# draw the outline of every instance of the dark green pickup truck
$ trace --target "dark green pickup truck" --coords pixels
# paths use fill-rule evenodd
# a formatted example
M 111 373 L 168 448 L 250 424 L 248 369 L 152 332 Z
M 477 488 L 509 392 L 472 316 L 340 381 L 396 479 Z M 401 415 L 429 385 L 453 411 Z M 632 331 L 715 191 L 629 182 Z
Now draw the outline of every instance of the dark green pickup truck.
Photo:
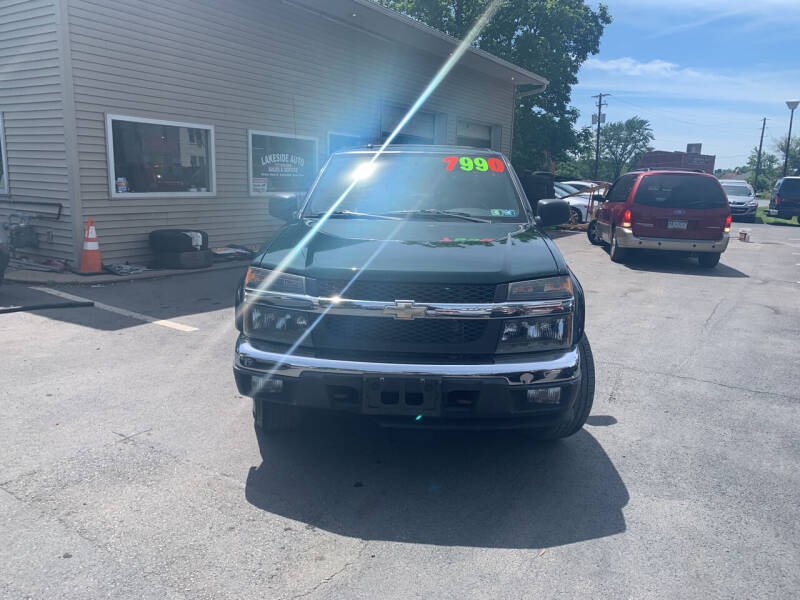
M 234 373 L 239 392 L 253 398 L 256 428 L 269 431 L 294 425 L 302 410 L 310 408 L 349 411 L 373 416 L 384 426 L 424 428 L 531 428 L 544 438 L 565 437 L 581 429 L 589 414 L 594 395 L 594 365 L 585 331 L 583 289 L 542 227 L 569 220 L 569 206 L 562 200 L 539 200 L 535 215 L 508 160 L 500 153 L 463 147 L 390 146 L 382 150 L 368 149 L 336 153 L 328 160 L 301 207 L 291 198 L 273 198 L 269 211 L 288 222 L 256 257 L 237 292 L 236 324 L 240 334 L 235 348 Z

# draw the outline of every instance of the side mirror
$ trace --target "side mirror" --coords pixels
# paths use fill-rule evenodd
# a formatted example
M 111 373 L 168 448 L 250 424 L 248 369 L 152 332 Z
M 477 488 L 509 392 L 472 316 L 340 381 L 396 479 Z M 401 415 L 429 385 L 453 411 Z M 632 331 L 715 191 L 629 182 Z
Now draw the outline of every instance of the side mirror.
M 537 203 L 536 212 L 537 222 L 543 226 L 556 225 L 568 222 L 570 218 L 570 208 L 569 204 L 566 200 L 558 199 L 542 199 Z
M 285 221 L 290 221 L 294 219 L 299 206 L 300 195 L 295 194 L 282 194 L 273 196 L 269 200 L 269 215 Z

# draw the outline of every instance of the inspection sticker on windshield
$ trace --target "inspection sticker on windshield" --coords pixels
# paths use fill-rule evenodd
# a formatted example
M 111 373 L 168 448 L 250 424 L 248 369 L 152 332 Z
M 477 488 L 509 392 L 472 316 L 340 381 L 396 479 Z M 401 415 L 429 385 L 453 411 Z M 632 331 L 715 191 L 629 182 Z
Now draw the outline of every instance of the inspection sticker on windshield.
M 503 162 L 499 159 L 494 157 L 488 159 L 481 157 L 463 157 L 451 156 L 443 159 L 446 165 L 447 171 L 454 171 L 457 164 L 461 171 L 472 171 L 485 172 L 489 171 L 496 172 L 503 172 L 505 169 Z
M 513 217 L 517 216 L 517 211 L 514 209 L 490 209 L 490 216 L 501 217 Z

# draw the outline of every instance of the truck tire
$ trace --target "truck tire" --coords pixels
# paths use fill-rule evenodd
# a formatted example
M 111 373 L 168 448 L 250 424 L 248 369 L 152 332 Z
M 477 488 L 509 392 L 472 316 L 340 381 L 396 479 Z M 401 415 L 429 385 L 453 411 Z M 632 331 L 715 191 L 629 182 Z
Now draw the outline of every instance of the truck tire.
M 720 261 L 721 253 L 702 253 L 698 255 L 698 261 L 699 265 L 705 268 L 712 268 L 716 266 Z
M 155 252 L 185 252 L 197 250 L 206 250 L 208 247 L 208 234 L 204 231 L 188 229 L 166 229 L 156 230 L 149 233 L 149 242 L 151 249 Z M 201 240 L 201 244 L 199 248 L 193 245 L 193 238 L 192 234 L 199 234 Z
M 299 408 L 296 406 L 268 401 L 258 398 L 254 398 L 253 403 L 254 425 L 257 433 L 269 433 L 279 431 L 287 431 L 295 429 L 300 424 L 302 415 Z
M 541 440 L 550 440 L 568 437 L 581 430 L 589 416 L 593 403 L 595 384 L 595 372 L 593 356 L 588 339 L 585 334 L 578 345 L 581 364 L 581 379 L 579 391 L 573 407 L 573 416 L 571 420 L 558 426 L 532 431 L 534 438 Z
M 208 249 L 203 250 L 194 250 L 182 252 L 171 252 L 159 251 L 155 252 L 155 266 L 158 268 L 171 269 L 197 269 L 210 267 L 213 262 L 213 253 Z
M 613 229 L 612 233 L 612 237 L 609 252 L 610 257 L 613 262 L 622 263 L 625 259 L 627 254 L 627 250 L 618 246 L 617 231 Z

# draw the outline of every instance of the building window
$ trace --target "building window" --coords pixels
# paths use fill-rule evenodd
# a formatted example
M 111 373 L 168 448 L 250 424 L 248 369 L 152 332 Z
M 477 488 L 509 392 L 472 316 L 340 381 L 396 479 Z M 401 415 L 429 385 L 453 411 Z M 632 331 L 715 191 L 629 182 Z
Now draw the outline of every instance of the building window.
M 391 144 L 434 144 L 436 135 L 436 114 L 429 112 L 417 111 L 392 140 Z M 392 105 L 384 105 L 381 117 L 381 140 L 387 140 L 405 116 L 408 110 Z
M 277 192 L 305 192 L 310 188 L 316 175 L 317 140 L 313 138 L 251 130 L 248 133 L 250 194 L 256 196 Z
M 214 148 L 214 130 L 212 126 L 121 116 L 107 115 L 107 130 L 109 171 L 112 197 L 177 195 L 182 196 L 215 195 Z
M 0 113 L 0 195 L 5 195 L 9 194 L 8 175 L 4 130 L 4 125 L 2 113 Z
M 493 148 L 492 139 L 492 126 L 461 120 L 457 121 L 457 145 L 484 148 Z
M 337 151 L 361 147 L 368 143 L 367 137 L 354 135 L 330 132 L 328 134 L 328 153 L 329 155 Z

